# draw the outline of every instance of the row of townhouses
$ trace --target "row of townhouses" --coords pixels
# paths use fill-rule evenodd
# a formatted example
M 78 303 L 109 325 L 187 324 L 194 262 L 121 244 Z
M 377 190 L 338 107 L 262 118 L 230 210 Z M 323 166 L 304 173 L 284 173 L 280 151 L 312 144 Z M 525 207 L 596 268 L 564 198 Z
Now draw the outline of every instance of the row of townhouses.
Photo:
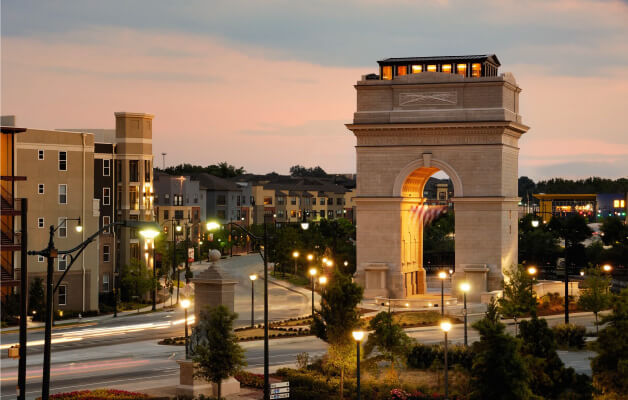
M 28 201 L 28 215 L 25 222 L 28 233 L 28 250 L 41 250 L 47 246 L 50 226 L 57 228 L 54 237 L 56 249 L 67 250 L 77 246 L 93 233 L 112 223 L 129 220 L 158 222 L 167 233 L 166 240 L 172 240 L 175 225 L 184 225 L 193 247 L 201 240 L 206 221 L 233 222 L 248 225 L 269 222 L 283 224 L 343 218 L 354 221 L 355 176 L 334 176 L 326 178 L 301 178 L 274 174 L 264 175 L 247 174 L 230 179 L 223 179 L 206 173 L 172 176 L 154 168 L 152 142 L 152 114 L 117 112 L 115 116 L 115 129 L 37 129 L 17 127 L 14 117 L 2 117 L 2 295 L 14 292 L 18 286 L 21 266 L 19 257 L 21 224 L 19 204 L 21 198 Z M 100 296 L 109 294 L 115 289 L 116 277 L 122 267 L 133 259 L 144 260 L 149 269 L 153 264 L 151 239 L 143 239 L 134 228 L 118 228 L 105 230 L 93 244 L 89 245 L 65 275 L 55 296 L 55 309 L 81 311 L 97 310 Z M 38 278 L 45 280 L 46 262 L 42 256 L 28 256 L 28 282 Z M 54 262 L 54 280 L 60 279 L 68 267 L 70 259 L 61 255 Z

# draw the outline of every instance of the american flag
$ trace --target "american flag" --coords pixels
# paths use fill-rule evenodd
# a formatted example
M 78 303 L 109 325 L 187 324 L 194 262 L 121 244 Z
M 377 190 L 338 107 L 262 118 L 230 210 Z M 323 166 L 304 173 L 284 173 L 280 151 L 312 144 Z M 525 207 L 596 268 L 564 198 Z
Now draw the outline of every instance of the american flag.
M 410 220 L 412 225 L 416 225 L 421 220 L 424 227 L 429 224 L 440 215 L 447 212 L 447 206 L 442 205 L 434 206 L 430 206 L 424 203 L 410 207 Z

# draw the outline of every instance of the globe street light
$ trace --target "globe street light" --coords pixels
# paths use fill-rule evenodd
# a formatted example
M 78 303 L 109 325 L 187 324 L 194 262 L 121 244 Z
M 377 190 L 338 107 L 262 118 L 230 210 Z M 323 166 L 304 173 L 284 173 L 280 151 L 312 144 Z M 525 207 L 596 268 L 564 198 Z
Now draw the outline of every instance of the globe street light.
M 537 220 L 532 220 L 531 223 L 532 227 L 537 228 L 539 225 L 539 221 Z
M 309 271 L 310 277 L 311 275 L 312 289 L 311 287 L 312 293 L 312 318 L 314 315 L 314 294 L 315 276 L 317 275 L 317 271 L 316 268 L 310 268 Z
M 438 274 L 438 276 L 441 280 L 441 316 L 444 316 L 444 282 L 447 277 L 447 273 L 444 271 L 440 271 Z
M 312 254 L 308 254 L 307 256 L 307 260 L 310 261 L 312 261 L 314 257 L 314 255 Z
M 535 266 L 531 266 L 527 268 L 527 272 L 531 277 L 530 289 L 531 295 L 533 294 L 533 290 L 534 278 L 538 271 L 536 267 Z
M 190 305 L 190 300 L 186 299 L 182 299 L 180 303 L 182 308 L 183 308 L 185 313 L 184 317 L 185 335 L 185 359 L 188 359 L 188 309 Z
M 464 307 L 463 311 L 464 317 L 464 346 L 468 346 L 467 324 L 467 294 L 470 290 L 470 285 L 468 282 L 465 282 L 461 283 L 460 288 L 463 293 L 463 299 Z
M 449 398 L 448 397 L 448 333 L 451 328 L 451 323 L 448 321 L 442 321 L 440 326 L 444 333 L 444 371 L 445 393 L 445 399 Z
M 156 311 L 156 259 L 155 238 L 161 233 L 157 230 L 148 228 L 140 231 L 140 235 L 146 239 L 150 239 L 152 242 L 152 252 L 153 276 L 152 291 L 151 295 L 152 299 L 152 311 Z
M 255 326 L 254 325 L 254 281 L 258 278 L 257 274 L 252 274 L 248 276 L 251 281 L 251 327 Z
M 606 264 L 602 266 L 602 270 L 607 273 L 611 272 L 612 270 L 612 266 L 608 264 Z
M 332 260 L 327 260 L 326 265 L 328 267 L 332 267 L 334 263 L 333 262 Z
M 326 285 L 328 281 L 328 280 L 327 276 L 323 276 L 319 277 L 319 284 L 322 285 Z
M 353 331 L 352 334 L 353 337 L 356 342 L 357 366 L 356 370 L 357 386 L 357 400 L 360 400 L 361 396 L 360 379 L 360 344 L 364 337 L 364 331 Z

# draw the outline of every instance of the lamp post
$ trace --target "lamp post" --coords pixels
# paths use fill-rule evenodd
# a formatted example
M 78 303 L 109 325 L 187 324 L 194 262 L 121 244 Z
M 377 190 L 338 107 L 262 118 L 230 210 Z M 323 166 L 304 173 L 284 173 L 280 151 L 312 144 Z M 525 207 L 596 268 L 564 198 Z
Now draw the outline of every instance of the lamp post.
M 444 333 L 444 373 L 445 395 L 445 399 L 448 400 L 448 333 L 451 328 L 451 323 L 447 321 L 442 321 L 440 325 Z
M 444 316 L 444 282 L 447 277 L 447 273 L 444 271 L 440 271 L 438 274 L 438 276 L 441 280 L 441 316 Z
M 269 351 L 268 311 L 268 255 L 269 251 L 268 246 L 268 232 L 266 220 L 267 215 L 264 215 L 263 232 L 263 236 L 261 237 L 255 235 L 239 224 L 232 222 L 227 223 L 227 225 L 232 225 L 244 232 L 248 237 L 255 241 L 263 243 L 263 247 L 260 246 L 259 254 L 263 258 L 264 268 L 264 351 L 264 400 L 270 400 Z M 215 222 L 207 222 L 207 230 L 211 231 L 219 228 L 222 226 Z
M 180 303 L 179 302 L 180 280 L 180 272 L 179 267 L 176 261 L 176 234 L 181 232 L 182 228 L 177 219 L 177 224 L 173 233 L 173 271 L 175 271 L 177 276 L 177 285 L 176 304 Z M 186 259 L 188 254 L 185 254 Z M 187 249 L 184 250 L 187 252 Z M 174 219 L 173 222 L 174 225 Z
M 297 262 L 298 258 L 300 255 L 301 254 L 297 251 L 293 251 L 292 255 L 294 259 L 294 273 L 295 277 L 297 274 L 297 267 L 298 269 Z
M 530 290 L 532 296 L 533 293 L 533 289 L 534 279 L 538 271 L 536 267 L 535 266 L 531 266 L 527 268 L 527 272 L 531 277 Z
M 72 220 L 79 221 L 75 231 L 82 232 L 81 218 L 74 219 L 66 219 L 56 227 L 51 225 L 49 231 L 49 240 L 46 248 L 39 251 L 28 251 L 28 255 L 39 255 L 47 258 L 46 301 L 45 329 L 44 334 L 44 355 L 42 377 L 42 400 L 49 400 L 50 382 L 51 346 L 51 336 L 53 305 L 53 296 L 63 280 L 75 262 L 87 247 L 91 243 L 103 232 L 113 227 L 124 225 L 131 227 L 151 226 L 155 224 L 147 222 L 134 221 L 116 222 L 111 224 L 105 225 L 78 245 L 71 249 L 62 251 L 56 248 L 54 242 L 54 233 L 61 227 L 67 224 L 67 220 Z M 54 261 L 59 255 L 70 256 L 70 262 L 55 285 L 53 281 L 53 265 Z
M 356 370 L 357 386 L 356 384 L 357 396 L 357 400 L 360 400 L 361 396 L 360 377 L 360 344 L 364 337 L 364 331 L 353 331 L 352 333 L 353 337 L 356 342 L 357 365 Z
M 606 264 L 602 266 L 602 270 L 606 273 L 610 275 L 610 274 L 612 270 L 612 266 L 610 264 Z M 608 286 L 606 291 L 608 294 L 609 289 Z M 612 286 L 612 281 L 611 284 Z
M 182 299 L 180 305 L 181 303 L 181 306 L 184 310 L 184 322 L 185 330 L 184 328 L 185 340 L 185 359 L 188 359 L 189 355 L 188 352 L 188 309 L 190 305 L 190 300 L 186 299 Z
M 464 317 L 464 347 L 468 346 L 468 342 L 467 325 L 468 319 L 467 314 L 468 316 L 467 307 L 467 294 L 470 290 L 470 284 L 467 282 L 463 282 L 460 286 L 460 288 L 463 293 L 463 301 L 464 307 L 463 311 Z
M 314 315 L 315 308 L 314 303 L 314 291 L 315 277 L 317 273 L 317 272 L 316 268 L 310 268 L 309 271 L 309 273 L 311 277 L 312 287 L 311 286 L 312 294 L 312 318 Z
M 257 274 L 250 274 L 249 277 L 251 281 L 251 327 L 255 326 L 254 325 L 254 282 L 257 278 Z
M 142 236 L 146 239 L 152 239 L 152 263 L 153 271 L 152 296 L 152 311 L 156 311 L 156 253 L 155 238 L 159 235 L 159 231 L 154 230 L 150 229 L 146 229 L 139 232 L 141 236 Z

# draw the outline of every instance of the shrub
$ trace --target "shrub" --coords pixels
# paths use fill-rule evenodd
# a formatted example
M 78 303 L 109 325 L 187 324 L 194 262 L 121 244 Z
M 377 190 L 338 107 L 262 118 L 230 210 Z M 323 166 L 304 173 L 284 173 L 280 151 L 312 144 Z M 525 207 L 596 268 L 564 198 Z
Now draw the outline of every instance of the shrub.
M 263 389 L 264 385 L 264 376 L 260 374 L 256 374 L 245 371 L 242 371 L 235 373 L 234 378 L 239 381 L 242 386 L 255 388 L 259 389 Z
M 428 369 L 437 358 L 440 363 L 444 364 L 444 347 L 440 345 L 433 345 L 415 344 L 411 349 L 407 361 L 409 367 L 419 369 Z M 448 347 L 448 366 L 451 367 L 458 365 L 468 370 L 471 368 L 473 360 L 473 354 L 470 348 L 458 345 L 452 345 Z
M 394 389 L 390 392 L 391 400 L 445 400 L 446 398 L 444 395 L 435 393 L 431 394 L 427 394 L 420 391 L 417 391 L 409 393 L 401 389 Z M 450 396 L 449 395 L 448 399 L 453 400 L 463 399 L 456 395 Z
M 50 395 L 50 400 L 126 400 L 147 399 L 151 399 L 147 394 L 110 389 L 99 389 L 97 390 L 84 390 Z
M 553 327 L 552 330 L 554 333 L 556 340 L 556 342 L 559 348 L 575 348 L 580 349 L 584 348 L 585 342 L 586 329 L 585 327 L 572 324 L 560 324 Z

